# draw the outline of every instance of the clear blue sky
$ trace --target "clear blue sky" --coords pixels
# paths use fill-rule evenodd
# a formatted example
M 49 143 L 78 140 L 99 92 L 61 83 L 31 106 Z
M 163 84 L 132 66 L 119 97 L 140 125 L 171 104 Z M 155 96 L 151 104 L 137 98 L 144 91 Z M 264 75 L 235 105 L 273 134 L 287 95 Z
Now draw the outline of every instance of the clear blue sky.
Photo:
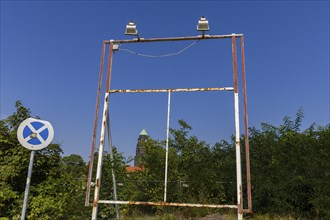
M 244 33 L 245 41 L 249 125 L 259 127 L 261 121 L 276 125 L 280 125 L 285 115 L 293 117 L 301 106 L 306 114 L 302 127 L 306 128 L 314 122 L 320 125 L 329 124 L 329 1 L 127 1 L 1 1 L 1 97 L 0 108 L 1 119 L 5 118 L 15 111 L 14 105 L 16 100 L 21 100 L 26 107 L 30 108 L 33 114 L 51 122 L 55 130 L 54 141 L 61 144 L 66 155 L 73 154 L 82 155 L 87 161 L 90 150 L 102 41 L 108 39 L 129 39 L 124 34 L 125 25 L 131 20 L 135 20 L 141 37 L 165 37 L 197 35 L 196 26 L 198 18 L 204 15 L 209 21 L 211 30 L 208 34 L 221 34 Z M 216 41 L 201 41 L 178 56 L 155 59 L 136 56 L 123 51 L 115 52 L 113 63 L 113 74 L 111 87 L 115 89 L 206 87 L 232 86 L 231 39 Z M 152 138 L 164 140 L 166 133 L 167 94 L 115 94 L 111 96 L 110 108 L 113 142 L 126 157 L 134 156 L 136 143 L 140 131 L 145 128 Z M 229 92 L 172 94 L 171 127 L 177 128 L 177 120 L 183 118 L 193 127 L 192 133 L 211 145 L 222 139 L 229 139 L 234 132 L 233 94 Z M 176 52 L 193 42 L 123 45 L 121 47 L 139 52 L 157 55 Z

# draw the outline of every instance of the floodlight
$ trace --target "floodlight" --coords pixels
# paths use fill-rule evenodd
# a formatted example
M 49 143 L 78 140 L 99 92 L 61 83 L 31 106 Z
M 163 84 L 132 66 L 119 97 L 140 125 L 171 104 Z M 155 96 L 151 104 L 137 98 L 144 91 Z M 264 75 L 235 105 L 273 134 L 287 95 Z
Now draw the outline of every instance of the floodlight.
M 135 23 L 132 21 L 130 21 L 126 27 L 125 35 L 138 35 L 138 31 L 137 31 Z
M 209 31 L 209 27 L 208 22 L 204 16 L 203 17 L 202 16 L 198 22 L 197 29 L 199 31 L 204 31 L 202 32 L 206 31 Z

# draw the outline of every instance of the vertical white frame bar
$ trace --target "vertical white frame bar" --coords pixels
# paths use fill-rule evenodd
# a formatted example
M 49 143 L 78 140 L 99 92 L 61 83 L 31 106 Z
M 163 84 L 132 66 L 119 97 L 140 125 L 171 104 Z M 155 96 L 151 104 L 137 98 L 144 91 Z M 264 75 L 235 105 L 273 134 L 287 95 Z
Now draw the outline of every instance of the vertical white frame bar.
M 238 82 L 237 61 L 236 40 L 235 34 L 232 34 L 232 51 L 233 65 L 234 87 L 234 95 L 235 127 L 235 137 L 236 159 L 236 175 L 237 181 L 236 179 L 237 185 L 237 206 L 238 220 L 242 220 L 243 218 L 243 197 L 242 184 L 241 163 L 240 141 L 240 132 L 239 109 L 238 88 Z
M 170 113 L 171 91 L 169 91 L 168 94 L 168 103 L 167 116 L 167 120 L 166 137 L 166 148 L 165 165 L 165 172 L 164 189 L 164 202 L 168 201 L 167 200 L 167 183 L 168 165 L 168 154 L 169 148 L 169 136 L 170 118 Z
M 96 175 L 95 186 L 94 197 L 92 215 L 92 220 L 96 220 L 97 219 L 98 207 L 98 203 L 100 190 L 101 184 L 101 178 L 102 168 L 103 156 L 104 148 L 105 134 L 106 124 L 108 111 L 109 97 L 109 92 L 105 93 L 104 106 L 103 114 L 101 131 L 100 142 L 98 158 L 98 161 Z
M 242 196 L 243 198 L 242 185 L 241 165 L 241 161 L 240 142 L 240 134 L 239 115 L 239 102 L 238 93 L 234 93 L 235 116 L 235 138 L 236 158 L 236 163 L 237 183 L 237 195 L 238 215 L 238 220 L 242 220 L 243 219 L 243 215 L 242 211 L 243 203 Z

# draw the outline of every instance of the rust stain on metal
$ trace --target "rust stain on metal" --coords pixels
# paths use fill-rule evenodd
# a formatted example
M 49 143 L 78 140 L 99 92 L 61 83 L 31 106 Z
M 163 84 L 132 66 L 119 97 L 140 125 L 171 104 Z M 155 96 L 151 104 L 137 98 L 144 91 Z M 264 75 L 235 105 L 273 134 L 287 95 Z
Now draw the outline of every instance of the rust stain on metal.
M 253 210 L 249 209 L 243 209 L 243 213 L 253 213 Z
M 93 207 L 97 207 L 97 203 L 98 205 L 97 201 L 94 200 L 92 204 Z
M 234 82 L 234 92 L 237 93 L 238 93 L 238 82 L 237 65 L 237 60 L 236 43 L 236 38 L 234 33 L 232 36 L 232 52 L 233 66 Z
M 104 116 L 106 119 L 107 115 L 107 111 L 104 112 Z M 103 123 L 104 127 L 106 124 L 106 120 L 104 120 Z
M 242 197 L 243 199 L 242 185 L 240 185 L 239 188 L 239 192 L 240 198 L 239 196 L 240 200 L 239 203 L 237 207 L 238 209 L 238 211 L 241 215 L 243 212 L 243 204 Z
M 238 204 L 238 208 L 237 206 L 238 210 L 238 213 L 242 214 L 243 213 L 244 213 L 243 209 L 242 204 Z
M 110 46 L 109 50 L 108 63 L 107 69 L 106 84 L 106 90 L 107 92 L 110 88 L 111 72 L 112 65 L 113 49 L 113 43 L 111 43 Z

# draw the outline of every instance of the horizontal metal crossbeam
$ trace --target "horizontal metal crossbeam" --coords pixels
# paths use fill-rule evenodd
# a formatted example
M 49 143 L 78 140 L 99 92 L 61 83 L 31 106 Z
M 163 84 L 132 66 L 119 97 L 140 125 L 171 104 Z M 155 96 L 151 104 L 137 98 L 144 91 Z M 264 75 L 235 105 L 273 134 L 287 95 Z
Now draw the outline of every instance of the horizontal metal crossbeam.
M 208 208 L 226 208 L 237 209 L 237 205 L 224 205 L 206 204 L 201 204 L 183 203 L 179 203 L 161 202 L 150 202 L 132 201 L 123 201 L 105 200 L 99 200 L 98 203 L 108 204 L 112 204 L 131 205 L 137 205 L 156 206 L 163 206 L 182 207 L 198 207 L 203 208 L 201 207 Z
M 188 92 L 207 91 L 232 91 L 235 89 L 232 87 L 222 87 L 218 88 L 186 88 L 168 89 L 128 89 L 109 90 L 108 92 L 111 93 L 142 93 L 146 92 L 150 93 L 155 92 L 153 93 L 162 92 Z
M 195 36 L 175 37 L 155 38 L 138 38 L 132 39 L 112 40 L 105 40 L 104 43 L 106 44 L 110 44 L 110 43 L 114 44 L 133 43 L 140 43 L 155 42 L 174 41 L 194 40 L 202 40 L 217 39 L 232 38 L 233 36 L 238 37 L 243 37 L 243 34 L 238 34 L 232 33 L 234 34 L 218 35 L 201 35 Z

